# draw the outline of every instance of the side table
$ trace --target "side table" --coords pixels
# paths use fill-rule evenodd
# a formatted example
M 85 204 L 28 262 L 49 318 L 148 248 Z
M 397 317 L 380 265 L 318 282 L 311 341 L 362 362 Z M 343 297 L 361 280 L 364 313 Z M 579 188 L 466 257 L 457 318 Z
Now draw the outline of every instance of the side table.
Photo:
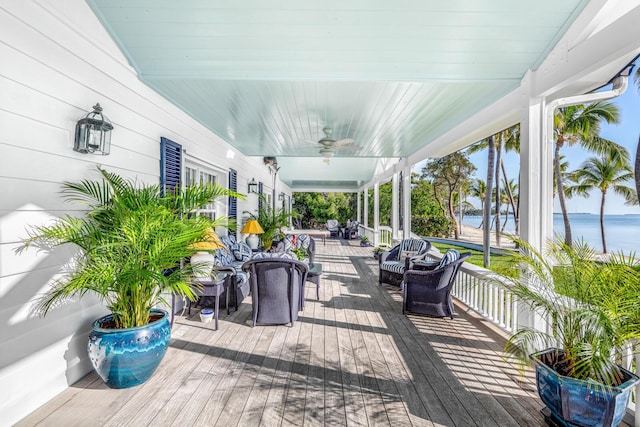
M 315 263 L 309 265 L 307 276 L 307 280 L 315 284 L 316 288 L 317 300 L 320 300 L 319 293 L 320 281 L 320 277 L 323 272 L 321 263 Z
M 224 293 L 226 277 L 224 276 L 220 278 L 200 279 L 192 278 L 192 283 L 199 284 L 202 288 L 202 293 L 199 300 L 209 297 L 214 297 L 214 308 L 215 330 L 218 330 L 219 324 L 218 317 L 219 319 L 219 297 Z M 226 302 L 228 308 L 229 302 L 229 292 L 227 292 Z M 189 306 L 188 313 L 191 314 L 191 301 L 189 301 Z

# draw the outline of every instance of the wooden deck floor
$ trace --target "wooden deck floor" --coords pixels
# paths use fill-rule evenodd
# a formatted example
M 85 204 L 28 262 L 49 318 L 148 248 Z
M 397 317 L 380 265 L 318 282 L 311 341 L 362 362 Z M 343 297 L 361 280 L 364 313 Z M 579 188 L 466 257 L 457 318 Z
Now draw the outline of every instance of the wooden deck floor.
M 377 265 L 370 248 L 361 248 L 356 241 L 328 239 L 326 245 L 318 244 L 317 261 L 323 263 L 324 273 L 321 279 L 321 301 L 315 300 L 315 285 L 307 283 L 305 309 L 295 326 L 250 326 L 251 299 L 246 299 L 238 312 L 222 315 L 219 331 L 213 331 L 213 324 L 199 323 L 197 315 L 178 318 L 173 330 L 171 346 L 157 372 L 145 385 L 125 390 L 110 390 L 94 373 L 90 374 L 20 422 L 19 426 L 82 426 L 87 425 L 130 426 L 259 426 L 345 425 L 442 426 L 537 426 L 545 425 L 539 411 L 542 407 L 529 375 L 519 384 L 517 372 L 501 360 L 501 337 L 459 306 L 454 320 L 401 315 L 401 292 L 394 288 L 377 284 Z

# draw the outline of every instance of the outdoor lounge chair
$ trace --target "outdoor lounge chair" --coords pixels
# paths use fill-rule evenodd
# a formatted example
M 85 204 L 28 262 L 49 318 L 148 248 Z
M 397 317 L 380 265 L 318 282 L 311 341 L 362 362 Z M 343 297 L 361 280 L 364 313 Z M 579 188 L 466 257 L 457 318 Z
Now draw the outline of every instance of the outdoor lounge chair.
M 404 285 L 403 304 L 403 314 L 410 313 L 422 314 L 437 317 L 444 317 L 448 316 L 453 319 L 454 309 L 450 294 L 458 271 L 463 262 L 472 254 L 468 252 L 458 255 L 457 251 L 449 250 L 439 263 L 415 263 L 412 269 L 405 271 L 403 278 Z
M 399 286 L 402 281 L 404 272 L 410 268 L 412 262 L 422 260 L 431 247 L 431 243 L 423 239 L 412 239 L 403 239 L 401 243 L 388 251 L 382 252 L 379 259 L 379 284 L 385 283 L 393 285 Z
M 340 224 L 338 220 L 334 219 L 328 219 L 326 223 L 326 227 L 329 232 L 330 232 L 330 237 L 339 237 L 340 231 Z
M 275 256 L 249 260 L 243 264 L 243 270 L 248 273 L 251 287 L 253 314 L 253 327 L 257 324 L 264 325 L 289 324 L 293 325 L 298 316 L 298 312 L 301 308 L 300 298 L 303 298 L 302 291 L 307 276 L 308 268 L 304 263 L 295 260 L 282 257 L 283 254 L 267 254 Z

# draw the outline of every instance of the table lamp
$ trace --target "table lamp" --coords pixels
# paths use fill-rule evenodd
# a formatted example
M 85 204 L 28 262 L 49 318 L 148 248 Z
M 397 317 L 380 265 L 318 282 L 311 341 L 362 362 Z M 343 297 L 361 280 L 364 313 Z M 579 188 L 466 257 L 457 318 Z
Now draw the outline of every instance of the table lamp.
M 256 219 L 251 219 L 246 222 L 241 232 L 250 234 L 246 239 L 247 245 L 253 250 L 257 249 L 259 244 L 259 238 L 256 234 L 263 234 L 264 231 Z
M 220 239 L 213 229 L 214 228 L 209 228 L 203 241 L 190 245 L 189 248 L 197 250 L 198 252 L 191 256 L 191 263 L 194 267 L 193 277 L 200 279 L 205 279 L 210 278 L 211 272 L 215 262 L 215 256 L 209 252 L 224 247 Z

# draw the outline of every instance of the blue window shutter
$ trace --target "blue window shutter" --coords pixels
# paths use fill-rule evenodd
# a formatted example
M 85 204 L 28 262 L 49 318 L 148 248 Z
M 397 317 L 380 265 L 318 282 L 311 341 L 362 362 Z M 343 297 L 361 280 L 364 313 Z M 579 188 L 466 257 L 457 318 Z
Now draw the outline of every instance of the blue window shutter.
M 258 201 L 258 208 L 260 212 L 263 208 L 263 190 L 264 192 L 263 184 L 262 182 L 258 182 L 258 192 L 259 196 Z
M 175 142 L 161 136 L 160 180 L 160 182 L 164 192 L 169 191 L 173 192 L 176 188 L 180 188 L 181 184 L 182 170 L 182 146 Z
M 234 197 L 228 197 L 228 216 L 233 220 L 237 221 L 237 199 Z M 237 171 L 233 169 L 229 169 L 229 181 L 228 186 L 229 190 L 237 192 Z

